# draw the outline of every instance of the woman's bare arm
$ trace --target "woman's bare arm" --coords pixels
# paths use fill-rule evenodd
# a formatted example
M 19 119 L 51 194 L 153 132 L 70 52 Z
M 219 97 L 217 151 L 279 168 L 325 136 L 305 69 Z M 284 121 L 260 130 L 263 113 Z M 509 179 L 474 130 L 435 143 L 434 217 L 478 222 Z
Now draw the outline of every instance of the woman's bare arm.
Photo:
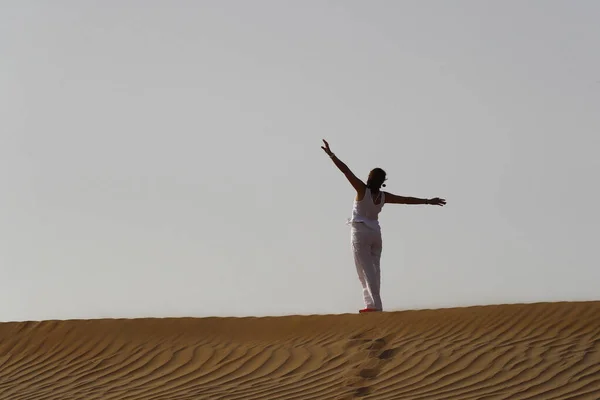
M 355 175 L 345 163 L 336 157 L 334 153 L 330 150 L 329 145 L 324 139 L 323 141 L 325 145 L 321 147 L 330 157 L 339 170 L 343 173 L 354 188 L 359 194 L 365 191 L 366 185 L 357 177 Z
M 424 204 L 431 205 L 435 205 L 442 206 L 446 204 L 446 200 L 440 198 L 426 199 L 411 197 L 395 195 L 390 193 L 384 192 L 385 196 L 385 203 L 396 204 L 420 205 Z

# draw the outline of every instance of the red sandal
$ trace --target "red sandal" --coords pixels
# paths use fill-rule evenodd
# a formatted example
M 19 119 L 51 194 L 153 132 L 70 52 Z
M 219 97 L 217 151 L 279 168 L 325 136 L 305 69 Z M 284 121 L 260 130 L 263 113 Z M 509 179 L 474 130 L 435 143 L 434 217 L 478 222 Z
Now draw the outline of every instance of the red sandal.
M 376 312 L 382 311 L 381 310 L 373 308 L 366 308 L 364 309 L 359 310 L 359 313 Z

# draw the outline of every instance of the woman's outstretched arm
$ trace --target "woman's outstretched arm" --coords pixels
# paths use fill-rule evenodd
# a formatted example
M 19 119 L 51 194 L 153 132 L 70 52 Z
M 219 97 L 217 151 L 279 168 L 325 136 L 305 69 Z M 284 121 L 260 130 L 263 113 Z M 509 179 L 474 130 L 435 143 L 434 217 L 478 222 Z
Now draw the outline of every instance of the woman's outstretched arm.
M 366 185 L 358 178 L 357 178 L 347 165 L 335 156 L 335 155 L 330 149 L 329 145 L 327 141 L 323 140 L 325 146 L 320 146 L 325 152 L 332 160 L 339 170 L 343 173 L 354 188 L 358 193 L 364 192 Z
M 385 197 L 385 203 L 396 204 L 400 204 L 419 205 L 423 204 L 432 205 L 444 206 L 447 200 L 439 198 L 425 199 L 413 197 L 400 196 L 385 192 L 384 191 Z

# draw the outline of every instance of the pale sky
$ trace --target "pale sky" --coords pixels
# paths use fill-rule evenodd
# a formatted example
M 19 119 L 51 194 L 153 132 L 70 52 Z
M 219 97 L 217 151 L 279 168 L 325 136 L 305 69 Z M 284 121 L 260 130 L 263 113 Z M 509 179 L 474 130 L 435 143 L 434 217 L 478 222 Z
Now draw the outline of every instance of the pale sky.
M 299 314 L 355 313 L 363 304 L 345 222 L 351 213 L 354 190 L 320 148 L 322 137 L 328 139 L 333 151 L 362 179 L 376 165 L 388 171 L 387 191 L 406 196 L 447 198 L 447 207 L 386 205 L 380 217 L 383 232 L 382 297 L 387 311 L 505 303 L 600 299 L 599 237 L 600 63 L 600 3 L 593 1 L 263 1 L 30 1 L 16 0 L 0 2 L 0 183 L 0 317 L 1 321 L 113 317 L 248 316 Z

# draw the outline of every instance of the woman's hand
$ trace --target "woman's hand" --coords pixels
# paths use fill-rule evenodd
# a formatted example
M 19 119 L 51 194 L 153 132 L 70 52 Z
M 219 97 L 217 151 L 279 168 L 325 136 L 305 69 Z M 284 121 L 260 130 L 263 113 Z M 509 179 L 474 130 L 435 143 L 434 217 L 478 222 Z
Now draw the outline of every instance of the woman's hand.
M 435 197 L 437 198 L 429 199 L 427 204 L 431 205 L 435 205 L 442 206 L 446 204 L 446 200 L 444 199 L 439 198 Z
M 323 144 L 324 142 L 325 146 L 321 146 L 321 148 L 325 151 L 328 156 L 332 157 L 334 154 L 330 149 L 329 145 L 327 141 L 323 139 Z

